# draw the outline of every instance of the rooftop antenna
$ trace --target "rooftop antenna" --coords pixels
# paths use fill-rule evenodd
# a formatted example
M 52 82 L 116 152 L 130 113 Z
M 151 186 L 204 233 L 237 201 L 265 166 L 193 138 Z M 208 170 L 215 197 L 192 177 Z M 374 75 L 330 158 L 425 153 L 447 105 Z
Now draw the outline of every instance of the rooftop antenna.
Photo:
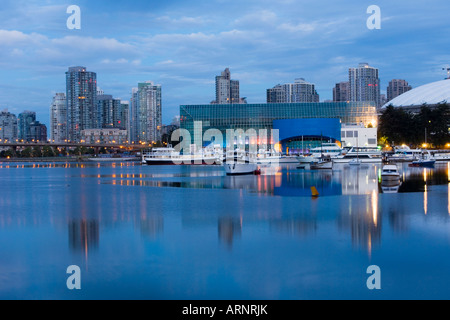
M 450 66 L 448 65 L 444 68 L 442 68 L 442 70 L 447 71 L 447 78 L 444 79 L 450 79 Z

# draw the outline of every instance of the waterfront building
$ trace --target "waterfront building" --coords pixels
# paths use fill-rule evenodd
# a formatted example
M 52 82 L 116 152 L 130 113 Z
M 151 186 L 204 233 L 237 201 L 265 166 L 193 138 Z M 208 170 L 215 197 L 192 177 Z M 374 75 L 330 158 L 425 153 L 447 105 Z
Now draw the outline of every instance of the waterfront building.
M 209 129 L 219 130 L 223 138 L 222 145 L 225 146 L 233 141 L 226 141 L 228 129 L 241 129 L 245 132 L 252 129 L 256 131 L 267 130 L 267 140 L 273 142 L 274 138 L 269 135 L 272 129 L 279 130 L 279 139 L 284 149 L 297 150 L 306 145 L 313 147 L 320 146 L 322 141 L 341 142 L 342 124 L 362 123 L 365 127 L 376 126 L 377 118 L 376 105 L 372 102 L 329 102 L 325 103 L 282 103 L 260 104 L 249 104 L 237 106 L 223 105 L 180 105 L 180 127 L 190 133 L 191 143 L 203 142 L 205 146 L 212 141 L 203 141 L 204 135 Z M 201 128 L 195 126 L 200 123 Z
M 315 102 L 319 102 L 319 96 L 315 88 L 315 85 L 307 82 L 304 78 L 296 79 L 294 83 L 282 84 L 278 84 L 273 88 L 267 90 L 267 103 L 296 103 Z
M 431 108 L 433 108 L 441 104 L 450 102 L 450 79 L 445 79 L 447 80 L 443 80 L 431 83 L 415 88 L 404 93 L 385 104 L 382 108 L 382 110 L 388 106 L 391 105 L 395 107 L 400 107 L 408 110 L 409 112 L 416 113 L 420 111 L 421 107 L 425 105 Z
M 18 139 L 21 140 L 28 142 L 33 140 L 33 138 L 31 132 L 31 124 L 36 121 L 36 113 L 31 111 L 25 111 L 21 113 L 20 113 L 18 117 Z
M 231 74 L 229 68 L 226 68 L 221 74 L 221 75 L 216 77 L 215 83 L 216 91 L 216 99 L 212 104 L 236 104 L 245 103 L 245 101 L 240 99 L 240 84 L 238 80 L 231 80 Z
M 341 82 L 336 84 L 335 88 L 333 88 L 333 101 L 336 102 L 345 102 L 350 101 L 350 84 L 347 80 L 347 82 Z
M 378 137 L 377 130 L 376 126 L 371 125 L 367 126 L 363 124 L 343 124 L 342 126 L 341 139 L 342 147 L 357 147 L 364 148 L 362 147 L 376 148 L 378 145 Z
M 137 88 L 133 89 L 132 97 L 130 103 L 130 131 L 131 141 L 138 143 L 142 142 L 151 143 L 160 141 L 161 136 L 162 118 L 162 90 L 161 85 L 155 85 L 151 80 L 143 83 L 139 83 Z
M 58 143 L 64 142 L 67 138 L 67 109 L 66 98 L 65 93 L 57 93 L 53 98 L 52 103 L 50 107 L 50 141 Z
M 388 102 L 408 91 L 412 90 L 412 88 L 408 83 L 406 80 L 399 79 L 395 79 L 391 81 L 390 80 L 387 90 L 387 102 Z M 381 104 L 384 105 L 385 103 Z
M 86 129 L 81 132 L 81 142 L 89 144 L 126 144 L 128 140 L 128 133 L 126 130 L 122 130 L 117 128 L 110 128 L 106 129 L 104 128 L 102 129 Z
M 67 121 L 68 140 L 77 142 L 81 140 L 81 131 L 88 129 L 98 128 L 97 97 L 97 77 L 95 72 L 88 72 L 85 67 L 70 67 L 66 74 L 66 87 Z
M 16 115 L 15 115 L 11 113 L 6 110 L 0 112 L 0 140 L 1 142 L 10 141 L 14 141 L 18 139 L 18 123 Z
M 116 128 L 126 130 L 127 128 L 128 115 L 125 115 L 123 109 L 124 105 L 120 99 L 115 99 L 110 95 L 102 95 L 97 97 L 98 117 L 99 128 Z M 125 111 L 128 112 L 128 109 Z
M 373 101 L 377 107 L 381 107 L 380 96 L 380 88 L 379 69 L 371 67 L 368 63 L 360 63 L 358 67 L 349 69 L 349 101 L 358 102 L 369 101 Z
M 42 142 L 46 142 L 47 140 L 47 129 L 46 125 L 39 122 L 40 121 L 36 121 L 30 124 L 30 135 L 31 141 Z

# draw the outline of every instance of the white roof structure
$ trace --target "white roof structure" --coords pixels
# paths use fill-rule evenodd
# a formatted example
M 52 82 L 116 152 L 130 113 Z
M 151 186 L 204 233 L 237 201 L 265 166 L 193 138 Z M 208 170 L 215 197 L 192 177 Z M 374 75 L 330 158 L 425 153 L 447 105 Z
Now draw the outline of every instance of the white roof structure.
M 395 107 L 403 107 L 420 106 L 424 104 L 430 105 L 434 105 L 445 102 L 450 102 L 450 78 L 445 80 L 439 81 L 424 85 L 420 87 L 411 90 L 397 97 L 385 104 L 382 108 L 386 108 L 387 106 L 392 105 Z

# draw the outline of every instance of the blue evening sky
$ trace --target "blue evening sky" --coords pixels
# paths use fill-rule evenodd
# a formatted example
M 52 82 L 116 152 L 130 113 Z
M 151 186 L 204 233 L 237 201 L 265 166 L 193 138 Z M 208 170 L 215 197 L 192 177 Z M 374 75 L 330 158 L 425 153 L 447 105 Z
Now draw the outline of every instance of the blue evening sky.
M 85 66 L 88 70 L 97 72 L 98 84 L 106 93 L 127 101 L 138 82 L 152 81 L 163 86 L 163 122 L 167 124 L 178 114 L 180 104 L 205 104 L 215 99 L 214 78 L 228 66 L 234 79 L 240 80 L 242 97 L 247 97 L 249 103 L 265 102 L 267 89 L 279 83 L 287 83 L 301 77 L 316 85 L 321 101 L 332 98 L 332 89 L 337 82 L 348 80 L 348 68 L 366 62 L 380 69 L 383 94 L 391 79 L 406 79 L 414 87 L 443 79 L 446 75 L 442 68 L 450 63 L 449 21 L 450 4 L 448 0 L 415 1 L 399 0 L 344 1 L 318 0 L 207 0 L 201 1 L 97 0 L 43 1 L 3 0 L 0 15 L 0 110 L 6 109 L 17 114 L 25 110 L 37 111 L 39 121 L 48 124 L 49 107 L 55 92 L 65 92 L 65 72 L 69 66 Z M 370 30 L 365 26 L 369 16 L 366 12 L 369 5 L 377 5 L 381 8 L 382 30 Z M 69 15 L 65 12 L 69 5 L 78 5 L 81 9 L 81 30 L 70 30 L 65 26 Z

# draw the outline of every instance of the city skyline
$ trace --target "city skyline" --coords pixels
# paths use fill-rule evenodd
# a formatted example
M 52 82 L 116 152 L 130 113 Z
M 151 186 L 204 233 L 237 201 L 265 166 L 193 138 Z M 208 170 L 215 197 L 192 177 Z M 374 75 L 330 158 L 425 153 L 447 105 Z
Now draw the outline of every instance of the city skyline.
M 412 87 L 443 79 L 446 73 L 442 70 L 450 61 L 449 46 L 439 34 L 449 30 L 445 23 L 445 1 L 436 1 L 434 6 L 403 1 L 393 4 L 380 0 L 382 23 L 380 31 L 366 28 L 367 8 L 371 3 L 329 5 L 325 6 L 293 1 L 283 1 L 279 3 L 248 1 L 228 4 L 225 8 L 221 1 L 187 3 L 171 1 L 156 5 L 140 1 L 131 6 L 122 1 L 107 5 L 103 2 L 78 1 L 82 18 L 81 30 L 70 30 L 66 28 L 67 4 L 57 1 L 47 1 L 44 6 L 37 1 L 17 2 L 5 1 L 6 10 L 0 13 L 1 61 L 3 71 L 0 77 L 0 108 L 18 114 L 24 110 L 34 110 L 40 119 L 49 119 L 48 107 L 56 93 L 65 91 L 63 74 L 69 66 L 82 65 L 98 73 L 98 85 L 118 99 L 129 100 L 134 84 L 150 80 L 164 87 L 163 123 L 169 123 L 182 104 L 208 103 L 214 99 L 214 77 L 226 68 L 230 68 L 234 78 L 240 81 L 241 96 L 247 97 L 249 103 L 263 103 L 266 99 L 266 89 L 302 76 L 314 83 L 322 101 L 333 99 L 332 90 L 336 83 L 347 79 L 348 68 L 353 67 L 364 61 L 380 70 L 381 92 L 385 94 L 389 81 L 393 79 L 406 79 Z

